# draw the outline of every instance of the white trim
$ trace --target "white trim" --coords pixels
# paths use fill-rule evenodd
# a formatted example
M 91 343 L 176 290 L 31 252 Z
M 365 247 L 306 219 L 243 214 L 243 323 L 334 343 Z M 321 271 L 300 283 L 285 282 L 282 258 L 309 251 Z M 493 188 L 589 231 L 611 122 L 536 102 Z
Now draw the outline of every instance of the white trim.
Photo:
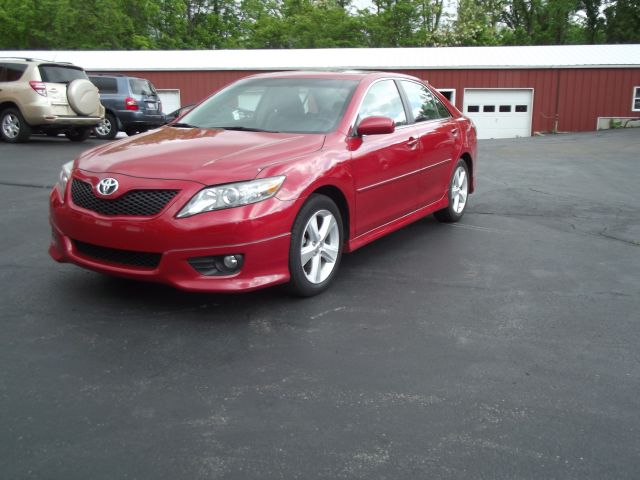
M 437 91 L 441 93 L 446 92 L 451 92 L 451 98 L 450 102 L 454 107 L 456 104 L 456 89 L 452 88 L 436 88 L 434 87 Z
M 634 86 L 633 92 L 632 95 L 632 100 L 631 111 L 640 111 L 640 108 L 635 108 L 635 103 L 636 99 L 640 100 L 640 86 Z
M 521 87 L 499 88 L 492 87 L 488 88 L 474 87 L 476 88 L 463 88 L 464 94 L 462 109 L 462 114 L 466 116 L 467 97 L 466 93 L 467 91 L 488 90 L 495 90 L 499 91 L 512 90 L 531 90 L 531 107 L 528 109 L 529 111 L 530 132 L 529 133 L 531 137 L 533 134 L 533 114 L 535 98 L 535 92 L 534 88 L 528 87 Z

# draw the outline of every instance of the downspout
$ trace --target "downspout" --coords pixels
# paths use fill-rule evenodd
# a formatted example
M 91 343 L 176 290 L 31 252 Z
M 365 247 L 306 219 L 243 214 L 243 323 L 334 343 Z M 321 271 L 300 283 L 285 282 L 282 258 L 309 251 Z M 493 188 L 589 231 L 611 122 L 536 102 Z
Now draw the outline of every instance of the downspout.
M 559 125 L 559 113 L 560 91 L 560 78 L 561 70 L 557 68 L 556 73 L 556 99 L 555 106 L 554 121 L 552 133 L 557 134 Z

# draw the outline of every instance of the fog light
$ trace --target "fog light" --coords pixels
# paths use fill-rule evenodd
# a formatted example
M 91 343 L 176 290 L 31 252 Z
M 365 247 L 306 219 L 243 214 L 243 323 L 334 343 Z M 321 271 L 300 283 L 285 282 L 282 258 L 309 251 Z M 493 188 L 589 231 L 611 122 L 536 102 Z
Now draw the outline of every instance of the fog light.
M 236 256 L 234 255 L 228 255 L 223 258 L 223 262 L 225 267 L 231 270 L 236 270 L 238 266 L 239 262 Z
M 236 273 L 242 268 L 244 259 L 243 254 L 232 254 L 234 255 L 217 256 L 197 257 L 189 258 L 188 263 L 197 271 L 201 274 L 207 276 L 218 276 L 231 275 Z

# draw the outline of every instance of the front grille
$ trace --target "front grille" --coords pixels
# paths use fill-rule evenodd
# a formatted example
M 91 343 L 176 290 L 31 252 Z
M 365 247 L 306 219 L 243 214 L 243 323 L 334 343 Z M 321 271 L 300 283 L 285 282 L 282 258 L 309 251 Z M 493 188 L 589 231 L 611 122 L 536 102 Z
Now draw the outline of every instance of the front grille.
M 82 242 L 74 240 L 74 245 L 78 253 L 89 258 L 106 261 L 112 263 L 148 269 L 153 269 L 157 267 L 161 258 L 161 254 L 156 253 L 133 251 L 109 248 Z
M 126 193 L 120 197 L 115 199 L 106 199 L 97 197 L 94 193 L 92 186 L 88 183 L 77 179 L 73 179 L 71 190 L 72 199 L 74 204 L 85 209 L 90 210 L 103 215 L 110 216 L 120 215 L 125 216 L 152 216 L 158 214 L 178 192 L 178 190 L 133 190 Z

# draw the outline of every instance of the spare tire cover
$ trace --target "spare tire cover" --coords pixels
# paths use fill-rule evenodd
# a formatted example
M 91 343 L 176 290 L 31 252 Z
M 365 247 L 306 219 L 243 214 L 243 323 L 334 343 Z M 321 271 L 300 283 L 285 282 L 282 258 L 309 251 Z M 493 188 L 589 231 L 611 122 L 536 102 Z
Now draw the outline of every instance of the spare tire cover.
M 67 98 L 70 105 L 75 112 L 79 115 L 88 116 L 95 112 L 99 109 L 100 99 L 97 87 L 87 79 L 75 79 L 67 86 Z

